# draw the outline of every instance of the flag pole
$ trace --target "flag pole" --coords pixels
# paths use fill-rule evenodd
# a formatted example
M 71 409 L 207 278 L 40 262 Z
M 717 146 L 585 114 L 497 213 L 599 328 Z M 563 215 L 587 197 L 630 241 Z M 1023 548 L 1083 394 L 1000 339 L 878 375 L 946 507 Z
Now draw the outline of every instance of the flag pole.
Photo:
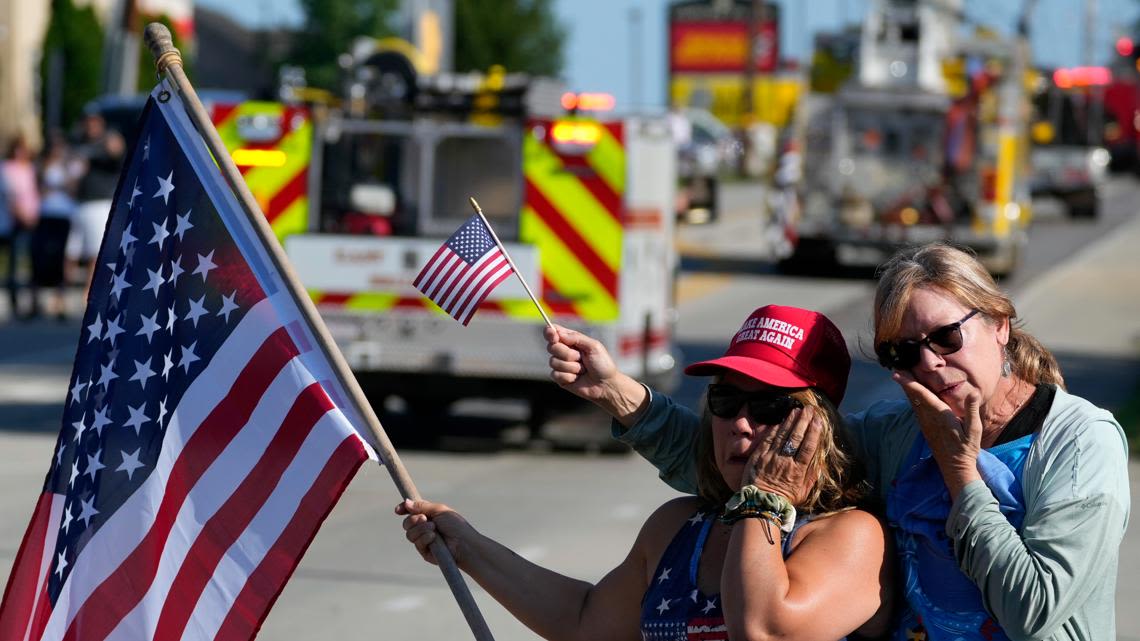
M 500 240 L 474 197 L 469 197 L 469 201 L 475 211 L 489 231 L 493 239 L 534 304 L 542 316 L 547 326 L 553 329 L 554 326 L 524 278 L 521 272 L 517 268 L 506 249 Z
M 145 40 L 155 58 L 157 71 L 171 81 L 185 102 L 188 114 L 218 165 L 222 174 L 264 247 L 300 312 L 314 332 L 317 345 L 332 366 L 353 407 L 365 423 L 377 442 L 380 456 L 402 496 L 416 501 L 421 497 L 363 392 L 318 313 L 307 292 L 294 272 L 281 246 L 212 123 L 184 71 L 179 50 L 175 48 L 169 30 L 160 23 L 149 23 L 145 30 Z M 480 641 L 493 641 L 493 637 L 464 579 L 446 545 L 438 536 L 431 550 L 476 639 Z

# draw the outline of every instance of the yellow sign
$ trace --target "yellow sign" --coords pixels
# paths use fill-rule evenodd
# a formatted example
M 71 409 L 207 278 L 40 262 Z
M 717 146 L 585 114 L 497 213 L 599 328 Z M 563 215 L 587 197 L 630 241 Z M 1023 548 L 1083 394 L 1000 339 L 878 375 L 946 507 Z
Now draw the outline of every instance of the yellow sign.
M 747 124 L 744 112 L 743 92 L 744 82 L 741 74 L 675 74 L 670 89 L 672 105 L 705 107 L 720 120 L 731 127 Z M 755 78 L 751 99 L 753 111 L 751 122 L 763 122 L 779 127 L 787 125 L 791 119 L 798 97 L 803 90 L 801 78 L 793 76 L 763 74 Z

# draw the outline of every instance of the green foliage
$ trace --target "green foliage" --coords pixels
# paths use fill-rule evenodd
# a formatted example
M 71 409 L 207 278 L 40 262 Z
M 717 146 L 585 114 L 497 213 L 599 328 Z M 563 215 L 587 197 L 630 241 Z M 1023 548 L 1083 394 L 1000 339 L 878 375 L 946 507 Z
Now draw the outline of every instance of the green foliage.
M 457 71 L 485 71 L 494 64 L 503 65 L 508 72 L 526 72 L 538 75 L 558 76 L 563 68 L 563 48 L 566 36 L 565 28 L 557 20 L 553 12 L 551 0 L 458 0 L 455 5 L 456 19 L 456 38 L 455 67 Z
M 379 38 L 392 35 L 389 19 L 396 11 L 399 0 L 300 0 L 299 4 L 307 17 L 305 24 L 298 33 L 289 62 L 305 68 L 307 84 L 334 91 L 339 89 L 339 69 L 337 65 L 337 57 L 348 51 L 354 38 L 364 36 Z
M 71 0 L 51 0 L 51 16 L 44 43 L 41 67 L 43 113 L 47 114 L 47 101 L 54 85 L 61 90 L 60 126 L 66 130 L 81 115 L 83 106 L 97 95 L 99 87 L 103 46 L 104 42 L 103 30 L 91 5 L 77 8 Z M 60 60 L 53 69 L 53 60 Z
M 137 87 L 138 92 L 148 93 L 153 89 L 158 80 L 154 56 L 146 45 L 140 33 L 139 38 L 140 43 L 138 56 L 139 68 Z M 167 15 L 157 16 L 145 16 L 139 20 L 139 24 L 144 25 L 154 22 L 162 23 L 171 34 L 174 47 L 182 54 L 182 63 L 183 69 L 192 82 L 194 80 L 193 67 L 191 52 L 187 49 L 185 41 L 181 38 L 175 29 L 172 21 Z

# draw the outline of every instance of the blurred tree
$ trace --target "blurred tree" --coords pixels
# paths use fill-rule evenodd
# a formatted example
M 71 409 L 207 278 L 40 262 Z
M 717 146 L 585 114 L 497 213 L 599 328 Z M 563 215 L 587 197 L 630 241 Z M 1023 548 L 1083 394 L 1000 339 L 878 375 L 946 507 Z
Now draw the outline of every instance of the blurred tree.
M 339 69 L 337 65 L 338 56 L 348 51 L 354 38 L 361 36 L 382 37 L 393 35 L 389 22 L 398 8 L 399 0 L 300 0 L 299 3 L 306 16 L 305 24 L 298 32 L 289 60 L 291 64 L 300 65 L 305 69 L 307 84 L 334 91 L 338 90 Z
M 455 5 L 456 19 L 455 32 L 456 36 L 455 69 L 459 71 L 485 71 L 493 64 L 503 65 L 508 72 L 525 72 L 541 75 L 558 76 L 563 68 L 563 48 L 566 36 L 565 28 L 558 21 L 553 11 L 553 0 L 458 0 Z
M 45 129 L 67 129 L 81 114 L 84 105 L 98 94 L 99 89 L 103 43 L 103 31 L 91 4 L 78 8 L 71 0 L 52 0 L 50 21 L 44 41 L 40 72 L 42 87 L 40 92 Z

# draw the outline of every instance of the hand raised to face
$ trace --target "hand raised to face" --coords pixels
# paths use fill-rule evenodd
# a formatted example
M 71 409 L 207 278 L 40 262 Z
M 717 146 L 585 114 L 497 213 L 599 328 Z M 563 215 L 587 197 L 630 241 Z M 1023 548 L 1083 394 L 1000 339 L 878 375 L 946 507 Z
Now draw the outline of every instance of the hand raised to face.
M 777 428 L 768 431 L 754 449 L 745 467 L 741 481 L 742 485 L 754 485 L 762 490 L 778 494 L 788 499 L 794 505 L 802 505 L 815 482 L 812 465 L 823 430 L 823 423 L 815 408 L 807 406 L 792 411 Z
M 930 390 L 915 380 L 911 374 L 904 370 L 895 370 L 891 378 L 901 387 L 912 407 L 924 437 L 942 473 L 952 497 L 956 497 L 959 490 L 970 481 L 980 478 L 977 468 L 977 461 L 981 448 L 983 429 L 980 413 L 980 398 L 975 391 L 967 397 L 967 415 L 961 420 L 955 415 L 949 406 Z

